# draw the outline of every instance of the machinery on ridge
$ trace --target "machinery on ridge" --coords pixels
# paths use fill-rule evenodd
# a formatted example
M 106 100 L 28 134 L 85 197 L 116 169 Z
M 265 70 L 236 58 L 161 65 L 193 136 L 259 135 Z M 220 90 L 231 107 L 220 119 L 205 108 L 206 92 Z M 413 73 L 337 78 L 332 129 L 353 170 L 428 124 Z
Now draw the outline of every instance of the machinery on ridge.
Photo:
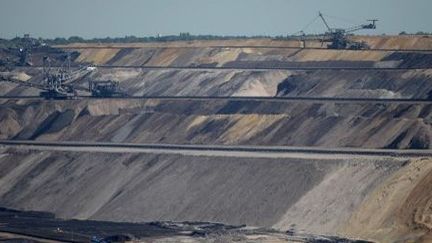
M 74 99 L 77 95 L 77 93 L 73 86 L 65 83 L 71 79 L 70 62 L 70 56 L 69 54 L 65 56 L 65 60 L 61 66 L 55 71 L 51 66 L 51 61 L 49 57 L 45 56 L 43 62 L 44 83 L 45 89 L 40 92 L 40 96 L 46 99 Z
M 89 91 L 93 97 L 101 97 L 99 98 L 106 97 L 127 97 L 127 96 L 121 89 L 119 85 L 119 82 L 111 80 L 107 80 L 109 81 L 89 81 Z
M 304 27 L 301 31 L 297 32 L 299 35 L 300 44 L 301 48 L 306 48 L 306 41 L 311 40 L 319 40 L 322 46 L 327 42 L 327 49 L 342 49 L 361 50 L 370 49 L 370 46 L 364 41 L 355 41 L 348 37 L 357 31 L 367 29 L 376 29 L 377 25 L 378 19 L 369 19 L 367 23 L 346 28 L 331 28 L 325 16 L 325 15 L 319 12 L 318 16 L 314 18 L 314 20 Z M 314 35 L 306 35 L 305 30 L 318 19 L 321 19 L 325 26 L 327 30 L 324 34 Z
M 83 67 L 73 72 L 71 70 L 71 61 L 70 54 L 68 53 L 63 56 L 63 62 L 60 66 L 54 67 L 51 64 L 51 59 L 47 56 L 43 56 L 43 81 L 39 83 L 24 81 L 14 78 L 13 73 L 0 73 L 0 81 L 10 82 L 23 86 L 35 88 L 41 90 L 39 93 L 39 96 L 49 100 L 54 99 L 76 99 L 78 96 L 77 90 L 72 83 L 76 80 L 83 77 L 91 72 L 93 70 L 86 68 L 88 67 Z M 87 91 L 86 89 L 83 90 Z
M 83 65 L 75 66 L 73 72 L 71 69 L 72 56 L 76 53 L 65 52 L 64 51 L 49 47 L 26 34 L 23 38 L 18 39 L 20 47 L 17 53 L 20 59 L 15 65 L 20 66 L 32 66 L 31 53 L 32 48 L 47 47 L 49 52 L 43 58 L 42 78 L 36 82 L 22 80 L 15 76 L 14 69 L 11 62 L 0 60 L 0 64 L 3 68 L 0 71 L 0 81 L 13 83 L 20 86 L 36 88 L 40 90 L 39 96 L 49 100 L 54 99 L 74 99 L 78 98 L 78 90 L 84 93 L 90 93 L 92 97 L 104 98 L 117 97 L 127 97 L 128 95 L 121 89 L 118 81 L 108 80 L 95 80 L 87 76 L 98 68 L 94 66 Z M 88 80 L 88 87 L 82 87 L 83 81 Z
M 96 69 L 93 67 L 82 67 L 79 69 L 72 72 L 70 69 L 70 56 L 67 55 L 63 64 L 58 67 L 52 67 L 50 57 L 44 57 L 43 74 L 44 79 L 42 83 L 37 83 L 20 80 L 15 77 L 13 73 L 5 72 L 0 72 L 0 81 L 14 83 L 20 86 L 35 88 L 41 90 L 39 96 L 49 100 L 74 99 L 78 99 L 78 94 L 77 90 L 90 93 L 92 97 L 101 98 L 123 98 L 129 96 L 121 89 L 118 81 L 108 80 L 107 81 L 93 80 L 88 80 L 88 88 L 79 87 L 73 82 L 83 78 Z
M 326 48 L 333 49 L 350 49 L 355 50 L 370 49 L 370 48 L 365 41 L 360 42 L 351 40 L 346 36 L 359 30 L 368 29 L 376 29 L 376 22 L 379 20 L 377 19 L 366 20 L 370 22 L 370 23 L 360 25 L 351 27 L 346 29 L 340 28 L 331 28 L 321 12 L 319 12 L 319 16 L 328 30 L 325 34 L 323 40 L 322 38 L 322 43 L 326 42 L 330 42 Z

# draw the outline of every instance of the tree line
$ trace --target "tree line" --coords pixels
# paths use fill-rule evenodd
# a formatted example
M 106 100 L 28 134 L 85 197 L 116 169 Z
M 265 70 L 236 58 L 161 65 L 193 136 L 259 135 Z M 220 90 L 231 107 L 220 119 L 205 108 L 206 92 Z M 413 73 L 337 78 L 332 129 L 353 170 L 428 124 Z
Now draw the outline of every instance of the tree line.
M 133 36 L 133 35 L 121 37 L 116 37 L 94 38 L 88 39 L 78 36 L 72 36 L 67 38 L 59 37 L 50 39 L 48 38 L 30 38 L 16 37 L 10 40 L 4 39 L 0 39 L 0 48 L 20 48 L 27 42 L 31 41 L 33 46 L 48 45 L 64 45 L 74 43 L 129 43 L 152 42 L 162 42 L 183 41 L 206 40 L 221 40 L 244 39 L 249 39 L 270 38 L 280 40 L 298 39 L 300 36 L 293 35 L 279 36 L 258 35 L 256 36 L 233 36 L 211 35 L 193 35 L 187 32 L 176 35 L 154 36 L 140 37 Z M 420 31 L 414 34 L 405 32 L 407 31 L 403 31 L 398 34 L 401 35 L 432 35 L 432 33 Z M 318 36 L 320 35 L 305 35 L 308 37 Z

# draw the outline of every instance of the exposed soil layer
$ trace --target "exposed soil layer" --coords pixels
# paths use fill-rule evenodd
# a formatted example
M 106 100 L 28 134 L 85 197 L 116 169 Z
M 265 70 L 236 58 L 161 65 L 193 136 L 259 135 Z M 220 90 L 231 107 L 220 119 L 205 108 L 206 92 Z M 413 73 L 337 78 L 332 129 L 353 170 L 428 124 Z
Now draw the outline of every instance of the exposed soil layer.
M 273 96 L 277 95 L 298 96 L 314 96 L 384 98 L 430 98 L 432 69 L 412 70 L 332 70 L 301 71 L 259 70 L 191 70 L 121 68 L 99 68 L 90 74 L 76 79 L 74 85 L 82 89 L 87 89 L 89 80 L 112 80 L 119 81 L 122 88 L 130 95 L 190 95 L 213 96 Z M 347 67 L 356 68 L 373 67 L 394 68 L 398 67 L 409 68 L 430 68 L 432 58 L 431 52 L 401 52 L 386 50 L 378 51 L 362 50 L 364 51 L 315 49 L 279 49 L 246 47 L 255 41 L 250 39 L 240 48 L 211 46 L 213 42 L 197 42 L 199 45 L 184 45 L 180 42 L 155 45 L 150 43 L 139 45 L 132 44 L 115 47 L 109 45 L 95 46 L 91 48 L 79 48 L 67 49 L 72 55 L 76 64 L 94 64 L 122 66 L 204 67 L 262 68 Z M 46 47 L 35 50 L 34 54 L 35 64 L 41 65 L 42 56 L 47 55 L 51 57 L 55 65 L 59 65 L 64 57 L 63 50 Z M 38 95 L 37 90 L 1 82 L 0 95 Z M 44 76 L 41 68 L 26 68 L 13 70 L 16 75 L 25 75 L 30 78 L 25 81 L 41 84 Z M 386 42 L 398 43 L 402 41 L 416 40 L 409 45 L 416 46 L 422 38 L 386 38 L 376 45 L 384 46 Z M 289 90 L 277 89 L 285 82 L 292 82 Z M 283 42 L 264 40 L 255 40 L 256 43 L 278 43 L 283 46 Z M 236 40 L 231 43 L 242 43 Z
M 275 227 L 283 230 L 292 229 L 319 234 L 345 234 L 340 228 L 349 221 L 353 211 L 359 208 L 366 197 L 387 179 L 402 169 L 406 161 L 395 159 L 314 159 L 272 159 L 186 156 L 155 154 L 114 154 L 83 152 L 51 152 L 8 149 L 1 151 L 0 168 L 3 173 L 0 177 L 0 206 L 29 210 L 48 211 L 65 218 L 89 219 L 132 222 L 161 221 L 207 221 L 238 225 L 244 224 L 252 226 Z M 362 237 L 357 234 L 350 235 L 355 238 Z
M 159 47 L 135 48 L 100 48 L 71 49 L 75 52 L 79 53 L 79 57 L 75 61 L 83 63 L 90 63 L 100 65 L 123 66 L 159 66 L 182 67 L 229 67 L 252 68 L 293 68 L 316 67 L 345 67 L 358 68 L 373 67 L 430 68 L 431 52 L 425 52 L 372 51 L 368 50 L 357 51 L 347 50 L 333 50 L 323 49 L 319 50 L 309 49 L 283 49 L 261 48 L 207 47 L 185 48 L 163 48 Z
M 378 148 L 424 149 L 431 148 L 432 134 L 431 124 L 432 108 L 430 104 L 400 104 L 317 102 L 242 101 L 208 100 L 197 101 L 187 100 L 112 100 L 53 101 L 9 101 L 0 105 L 0 112 L 3 126 L 0 135 L 1 139 L 32 139 L 54 141 L 58 140 L 79 141 L 98 141 L 187 144 L 264 145 Z
M 250 39 L 203 41 L 183 41 L 160 43 L 161 42 L 147 43 L 119 43 L 105 44 L 105 46 L 126 48 L 127 47 L 192 47 L 227 46 L 264 46 L 287 47 L 300 47 L 301 43 L 298 41 L 285 41 L 269 39 L 263 39 Z M 353 39 L 361 41 L 365 41 L 374 49 L 403 49 L 424 50 L 428 50 L 432 49 L 432 38 L 429 36 L 354 36 Z M 68 47 L 100 47 L 101 45 L 77 43 L 75 44 L 68 45 Z M 313 47 L 321 47 L 322 43 L 319 41 L 309 41 L 306 46 Z
M 99 68 L 93 72 L 75 80 L 74 84 L 84 96 L 90 93 L 80 91 L 88 88 L 88 82 L 92 80 L 115 80 L 120 82 L 120 86 L 128 95 L 143 96 L 262 96 L 268 97 L 279 96 L 330 97 L 373 98 L 409 98 L 430 99 L 432 91 L 432 69 L 416 70 L 328 70 L 303 71 L 263 70 L 259 71 L 247 70 L 175 70 L 171 69 L 163 70 L 156 69 L 150 70 L 145 70 L 137 68 Z M 0 95 L 16 96 L 21 95 L 38 95 L 39 91 L 33 88 L 19 87 L 15 84 L 0 81 Z M 37 68 L 33 69 L 18 69 L 13 73 L 16 78 L 25 78 L 26 82 L 41 84 L 43 81 L 42 70 Z
M 175 221 L 202 221 L 221 222 L 226 224 L 271 227 L 282 230 L 290 230 L 315 234 L 339 235 L 351 238 L 360 238 L 388 242 L 404 239 L 416 241 L 430 237 L 430 192 L 429 187 L 432 170 L 432 163 L 428 158 L 410 161 L 399 159 L 316 159 L 272 159 L 188 156 L 153 154 L 140 154 L 32 151 L 23 149 L 2 149 L 0 159 L 0 206 L 27 210 L 48 211 L 64 218 L 103 220 L 124 222 Z
M 355 210 L 348 223 L 341 229 L 353 235 L 362 235 L 367 238 L 379 238 L 383 241 L 388 242 L 404 241 L 421 242 L 429 242 L 432 237 L 431 230 L 431 197 L 432 193 L 430 185 L 432 178 L 432 164 L 430 159 L 421 159 L 413 161 L 402 168 L 396 173 L 386 179 L 383 183 L 367 196 L 361 207 Z
M 39 151 L 0 148 L 0 207 L 51 212 L 66 219 L 104 220 L 121 222 L 180 221 L 209 221 L 227 224 L 272 227 L 283 231 L 290 230 L 391 242 L 400 241 L 426 242 L 431 239 L 431 195 L 432 161 L 428 159 L 411 160 L 399 158 L 388 159 L 344 158 L 321 159 L 291 158 L 287 159 L 237 158 L 222 156 L 194 156 L 147 153 L 115 153 Z M 432 149 L 432 105 L 425 103 L 411 104 L 375 102 L 226 100 L 97 99 L 58 101 L 1 99 L 0 104 L 0 139 L 18 139 L 188 144 L 268 145 L 410 149 Z M 298 42 L 284 42 L 264 39 L 240 41 L 125 44 L 87 48 L 85 44 L 76 44 L 71 50 L 77 53 L 74 60 L 81 64 L 196 67 L 241 67 L 252 68 L 275 67 L 429 67 L 415 70 L 271 70 L 99 68 L 90 74 L 77 79 L 73 85 L 84 89 L 90 80 L 116 80 L 129 95 L 178 96 L 279 96 L 432 99 L 431 53 L 424 51 L 399 52 L 392 50 L 367 51 L 253 48 L 247 46 L 283 46 L 298 47 Z M 430 37 L 364 37 L 373 48 L 432 49 Z M 41 68 L 16 68 L 12 72 L 17 79 L 27 82 L 42 83 Z M 0 95 L 38 95 L 37 90 L 0 82 Z M 215 45 L 236 46 L 241 48 L 219 47 Z

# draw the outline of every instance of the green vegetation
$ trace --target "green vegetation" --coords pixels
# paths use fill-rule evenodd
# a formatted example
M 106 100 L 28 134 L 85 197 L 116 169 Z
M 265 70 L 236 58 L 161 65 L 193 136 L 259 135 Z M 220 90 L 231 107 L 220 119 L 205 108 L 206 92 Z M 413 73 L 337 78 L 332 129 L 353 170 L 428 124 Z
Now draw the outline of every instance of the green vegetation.
M 58 37 L 53 39 L 33 38 L 29 38 L 35 46 L 45 45 L 63 45 L 73 43 L 129 43 L 162 42 L 183 41 L 206 40 L 219 40 L 242 39 L 251 39 L 268 38 L 280 40 L 298 39 L 304 37 L 316 37 L 321 35 L 311 35 L 297 36 L 293 35 L 281 36 L 267 36 L 263 35 L 253 36 L 231 36 L 209 35 L 193 35 L 187 32 L 176 35 L 156 36 L 140 37 L 132 36 L 96 38 L 87 39 L 77 36 L 72 36 L 68 38 Z M 18 37 L 9 40 L 5 39 L 0 39 L 0 48 L 21 48 L 29 39 Z M 424 32 L 420 31 L 414 34 L 403 31 L 398 34 L 401 35 L 432 35 L 432 33 Z
M 418 31 L 420 32 L 412 33 L 408 33 L 405 31 L 403 31 L 398 34 L 400 35 L 432 35 L 432 33 L 428 32 Z
M 45 43 L 52 45 L 64 44 L 75 43 L 125 43 L 148 42 L 159 42 L 182 41 L 205 40 L 215 40 L 238 39 L 243 39 L 266 38 L 273 38 L 269 36 L 228 36 L 206 35 L 192 35 L 186 32 L 187 33 L 181 33 L 178 35 L 156 36 L 142 37 L 131 36 L 119 37 L 112 38 L 112 37 L 101 38 L 85 39 L 81 37 L 75 36 L 70 37 L 66 39 L 67 38 L 44 39 Z
M 73 43 L 128 43 L 151 42 L 161 42 L 182 41 L 205 40 L 217 40 L 240 39 L 247 39 L 270 38 L 279 39 L 279 40 L 292 38 L 295 36 L 278 36 L 274 37 L 270 36 L 229 36 L 207 35 L 192 35 L 186 32 L 178 35 L 157 36 L 141 37 L 137 37 L 132 35 L 123 37 L 109 37 L 101 38 L 85 39 L 81 37 L 77 36 L 72 36 L 68 38 L 58 37 L 53 39 L 31 38 L 32 41 L 38 45 L 40 45 L 43 43 L 49 45 L 61 45 Z M 20 37 L 18 37 L 8 40 L 4 39 L 0 39 L 0 48 L 19 48 L 24 43 L 25 39 Z

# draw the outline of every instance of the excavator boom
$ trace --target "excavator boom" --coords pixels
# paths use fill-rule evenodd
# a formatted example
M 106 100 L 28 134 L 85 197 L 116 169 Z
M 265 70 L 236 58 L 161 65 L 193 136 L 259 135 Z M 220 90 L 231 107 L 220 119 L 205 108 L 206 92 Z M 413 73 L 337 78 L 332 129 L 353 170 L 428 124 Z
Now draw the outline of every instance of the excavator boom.
M 323 14 L 319 11 L 319 16 L 323 22 L 329 32 L 324 35 L 328 37 L 322 38 L 321 42 L 331 42 L 328 46 L 329 49 L 369 49 L 369 46 L 364 42 L 356 42 L 348 39 L 346 35 L 354 32 L 365 29 L 376 29 L 376 25 L 377 19 L 367 20 L 371 23 L 351 27 L 346 29 L 342 28 L 331 28 Z
M 320 12 L 319 11 L 319 16 L 322 20 L 329 32 L 333 32 L 333 31 L 332 27 L 331 29 L 327 22 L 322 13 Z

